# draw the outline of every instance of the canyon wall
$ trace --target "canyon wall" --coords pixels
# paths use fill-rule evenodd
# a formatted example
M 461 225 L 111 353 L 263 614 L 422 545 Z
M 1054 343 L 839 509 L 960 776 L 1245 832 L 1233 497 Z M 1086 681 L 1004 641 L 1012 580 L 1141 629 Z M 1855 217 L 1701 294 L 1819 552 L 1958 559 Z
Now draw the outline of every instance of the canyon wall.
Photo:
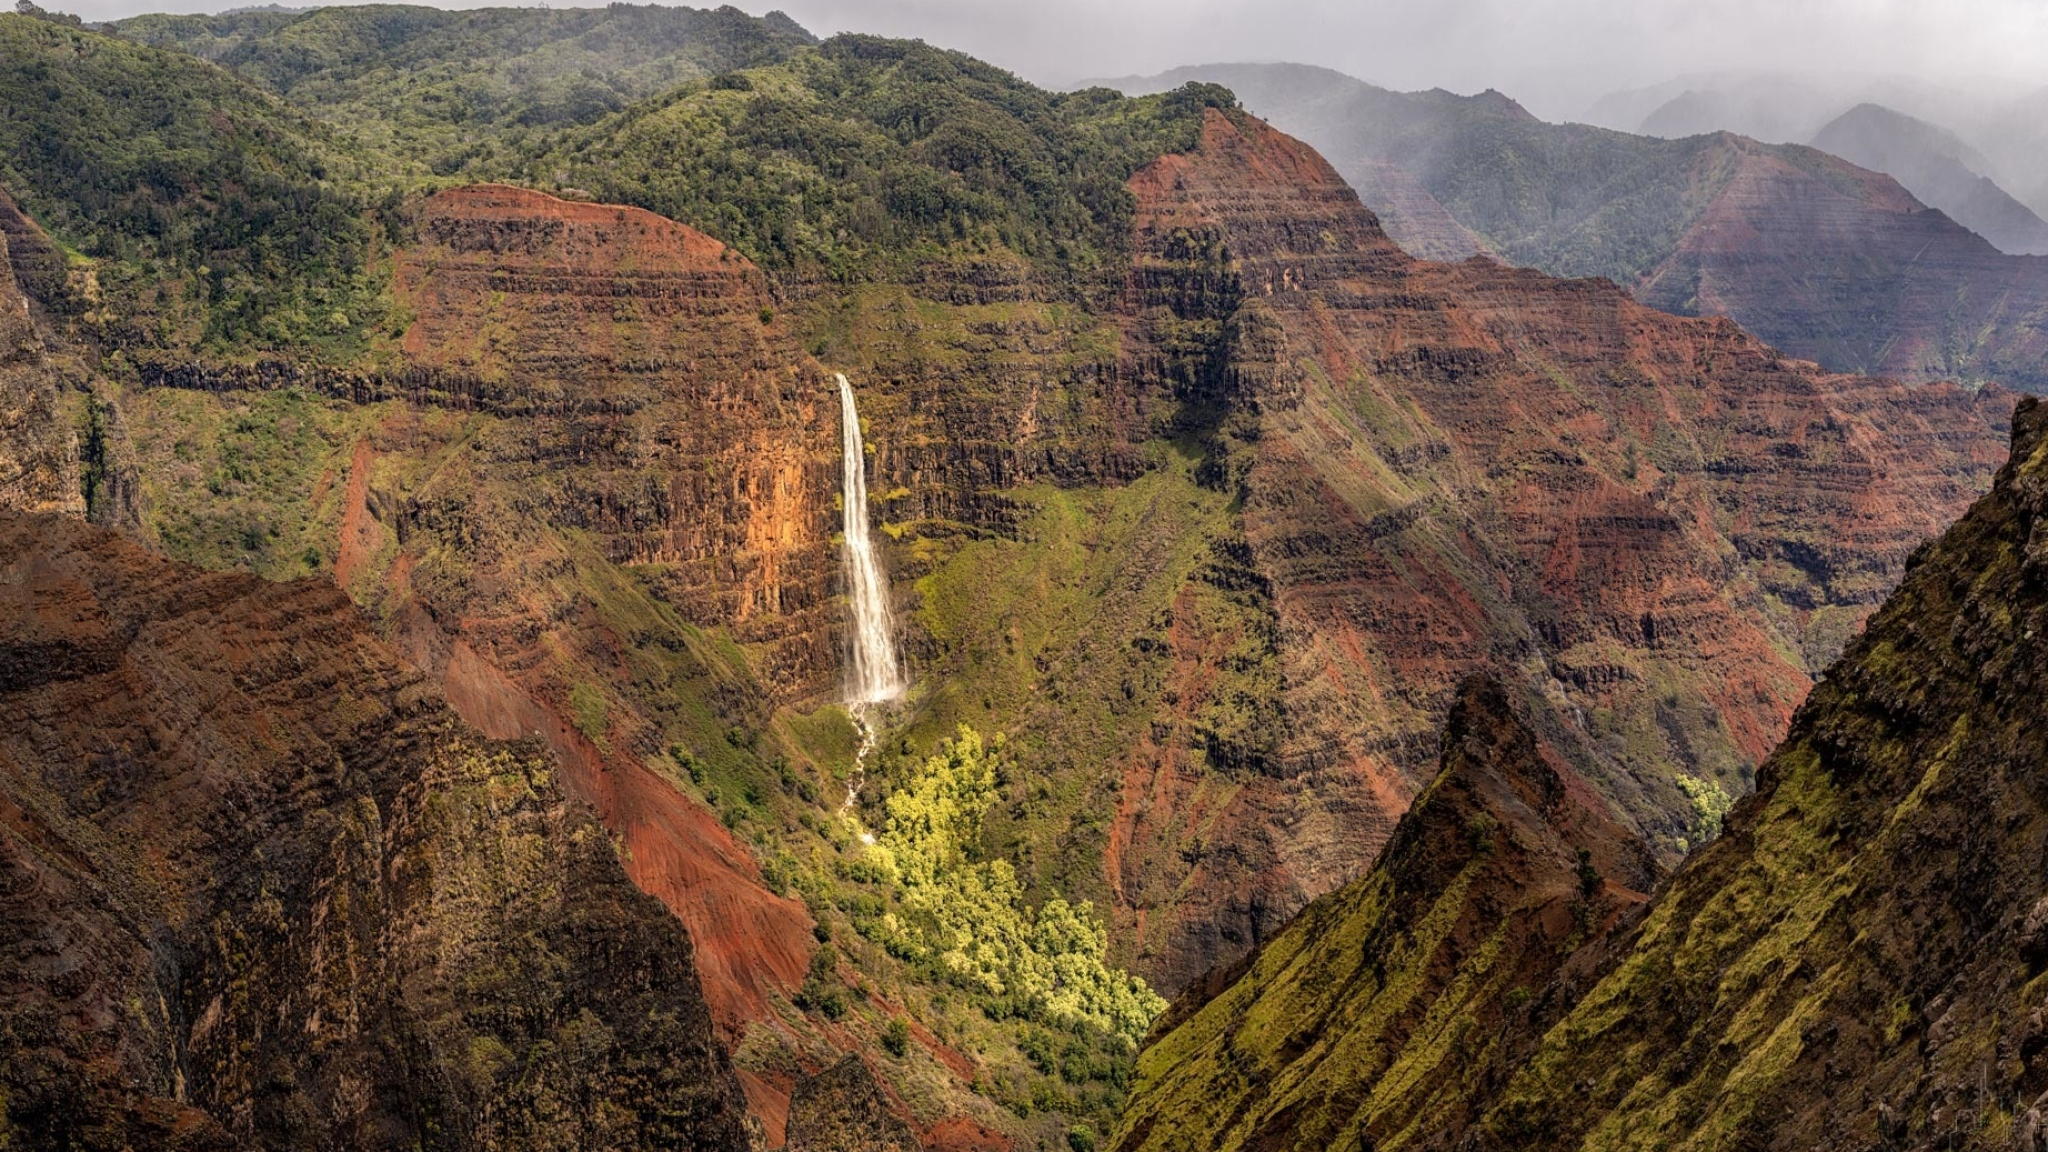
M 815 709 L 835 696 L 844 624 L 837 544 L 838 409 L 828 370 L 846 370 L 861 395 L 876 520 L 922 693 L 874 765 L 873 793 L 960 721 L 1009 733 L 1016 766 L 988 839 L 1038 894 L 1094 899 L 1112 920 L 1115 954 L 1169 993 L 1270 938 L 1296 911 L 1364 870 L 1435 767 L 1436 732 L 1463 676 L 1504 666 L 1541 742 L 1668 859 L 1702 836 L 1712 806 L 1742 792 L 1821 668 L 1896 580 L 1912 547 L 1963 507 L 1995 467 L 2007 396 L 1828 374 L 1765 347 L 1722 320 L 1682 320 L 1645 309 L 1606 282 L 1557 280 L 1478 259 L 1442 266 L 1405 257 L 1321 157 L 1253 119 L 1212 111 L 1201 147 L 1138 172 L 1128 275 L 1100 299 L 1042 282 L 1022 260 L 965 245 L 895 281 L 777 288 L 723 243 L 650 213 L 490 184 L 444 191 L 423 202 L 393 263 L 403 334 L 357 369 L 140 363 L 141 399 L 177 389 L 239 399 L 293 389 L 322 397 L 341 444 L 296 495 L 323 536 L 313 556 L 467 720 L 493 739 L 538 738 L 619 843 L 628 874 L 686 924 L 721 1035 L 751 1053 L 742 1078 L 774 1142 L 799 1079 L 872 1042 L 794 1007 L 819 928 L 788 882 L 790 863 L 830 840 L 762 787 L 831 793 L 842 767 Z M 975 1060 L 930 1039 L 955 1093 L 912 1113 L 980 1139 Z
M 72 516 L 0 514 L 0 771 L 0 988 L 7 998 L 4 1139 L 21 1148 L 573 1147 L 746 1149 L 742 1096 L 700 990 L 689 939 L 662 907 L 628 882 L 604 828 L 562 794 L 559 771 L 536 744 L 489 742 L 459 722 L 426 683 L 371 636 L 357 608 L 325 581 L 277 584 L 170 562 Z
M 1227 412 L 1211 441 L 1241 499 L 1244 540 L 1277 616 L 1280 721 L 1255 757 L 1219 765 L 1190 741 L 1130 762 L 1111 853 L 1125 918 L 1168 988 L 1236 954 L 1369 861 L 1432 768 L 1433 739 L 1458 679 L 1482 667 L 1513 667 L 1545 713 L 1532 721 L 1660 851 L 1675 856 L 1694 832 L 1678 776 L 1739 795 L 1826 661 L 1896 580 L 1911 549 L 1964 507 L 1995 464 L 2009 396 L 1828 374 L 1769 349 L 1722 320 L 1684 320 L 1645 309 L 1608 282 L 1559 280 L 1478 260 L 1438 266 L 1405 257 L 1320 156 L 1258 122 L 1214 112 L 1200 152 L 1164 158 L 1131 181 L 1140 201 L 1131 350 L 1187 364 L 1192 383 Z M 1206 342 L 1195 357 L 1174 352 L 1162 332 Z M 1232 786 L 1219 811 L 1212 779 L 1221 771 Z

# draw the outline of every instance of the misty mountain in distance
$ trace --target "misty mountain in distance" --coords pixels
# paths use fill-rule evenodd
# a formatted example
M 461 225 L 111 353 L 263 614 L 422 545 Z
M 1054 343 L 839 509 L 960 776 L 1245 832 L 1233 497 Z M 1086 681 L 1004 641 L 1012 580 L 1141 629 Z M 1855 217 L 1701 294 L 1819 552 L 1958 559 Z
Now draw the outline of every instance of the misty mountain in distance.
M 1982 173 L 1992 168 L 1989 160 L 1954 133 L 1936 125 L 1874 104 L 1861 104 L 1831 122 L 1813 138 L 1812 145 L 1864 167 L 1891 175 L 1920 199 L 1991 241 L 2002 251 L 2018 254 L 2048 254 L 2048 223 Z
M 1834 76 L 1757 72 L 1691 73 L 1657 85 L 1615 92 L 1594 101 L 1583 114 L 1589 122 L 1624 131 L 1673 138 L 1726 130 L 1768 142 L 1814 142 L 1822 130 L 1861 105 L 1873 104 L 1949 131 L 1977 153 L 1978 162 L 1964 161 L 1976 174 L 1989 178 L 2039 216 L 2048 217 L 2048 89 L 1984 81 L 1969 91 L 1902 76 Z
M 2048 261 L 2005 254 L 1886 177 L 1807 146 L 1766 144 L 1727 132 L 1663 139 L 1580 124 L 1546 124 L 1503 93 L 1392 92 L 1328 69 L 1282 64 L 1203 65 L 1110 82 L 1128 93 L 1156 92 L 1196 79 L 1229 86 L 1249 109 L 1322 151 L 1380 215 L 1389 234 L 1413 253 L 1442 259 L 1479 251 L 1559 276 L 1607 276 L 1664 311 L 1727 315 L 1780 348 L 1838 370 L 1878 372 L 1910 379 L 1994 380 L 2023 388 L 2048 388 L 2048 341 L 2040 322 L 2048 310 Z

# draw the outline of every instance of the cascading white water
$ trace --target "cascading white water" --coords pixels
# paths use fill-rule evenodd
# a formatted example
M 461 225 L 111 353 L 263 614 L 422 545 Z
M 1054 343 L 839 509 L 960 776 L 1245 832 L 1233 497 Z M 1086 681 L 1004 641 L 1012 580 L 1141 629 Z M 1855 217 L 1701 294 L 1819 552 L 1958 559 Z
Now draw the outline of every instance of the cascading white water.
M 844 548 L 853 617 L 851 664 L 846 687 L 848 703 L 858 712 L 901 697 L 906 688 L 895 646 L 894 623 L 889 601 L 887 582 L 875 552 L 869 526 L 864 445 L 853 392 L 845 374 L 836 374 L 842 401 L 843 482 L 842 487 Z
M 890 608 L 887 583 L 875 553 L 868 518 L 864 446 L 853 392 L 845 374 L 836 374 L 842 400 L 842 488 L 844 548 L 853 618 L 851 661 L 846 687 L 848 707 L 861 737 L 841 814 L 859 824 L 852 813 L 863 785 L 865 762 L 875 743 L 875 729 L 870 715 L 878 706 L 901 697 L 906 688 L 895 647 L 893 615 Z M 860 829 L 860 840 L 872 844 L 875 837 Z

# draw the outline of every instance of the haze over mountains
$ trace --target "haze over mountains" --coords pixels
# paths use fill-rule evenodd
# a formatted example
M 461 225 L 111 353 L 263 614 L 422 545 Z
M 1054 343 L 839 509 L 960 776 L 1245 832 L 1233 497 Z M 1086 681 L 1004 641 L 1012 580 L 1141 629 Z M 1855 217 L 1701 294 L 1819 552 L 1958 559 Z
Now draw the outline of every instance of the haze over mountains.
M 1993 170 L 1992 163 L 1953 132 L 1874 104 L 1859 104 L 1827 124 L 1812 138 L 1812 145 L 1862 166 L 1891 175 L 1922 201 L 1939 209 L 2008 253 L 2040 255 L 2048 252 L 2048 223 L 1983 173 Z
M 2048 109 L 2048 88 L 2032 82 L 1968 89 L 1901 78 L 1815 78 L 1766 71 L 1689 75 L 1640 90 L 1612 93 L 1592 103 L 1583 116 L 1590 122 L 1626 131 L 1671 137 L 1726 130 L 1772 142 L 1813 142 L 1834 123 L 1869 104 L 1909 123 L 1867 124 L 1856 130 L 1861 136 L 1881 127 L 1883 137 L 1906 138 L 1888 146 L 1912 145 L 1906 164 L 1925 163 L 1909 156 L 1930 151 L 1956 159 L 1976 175 L 1988 178 L 2039 216 L 2048 217 L 2048 128 L 2042 127 L 2042 112 Z
M 2006 255 L 1887 177 L 1811 147 L 1544 123 L 1507 94 L 1391 93 L 1320 68 L 1240 65 L 1141 95 L 1047 89 L 959 51 L 728 10 L 374 7 L 137 17 L 102 30 L 33 9 L 0 18 L 0 837 L 0 1147 L 44 1150 L 616 1147 L 973 1152 L 1162 1148 L 1809 1146 L 1828 1131 L 1898 1146 L 2048 1151 L 2038 779 L 2035 684 L 2044 421 L 2012 388 L 2044 386 L 2039 257 Z M 1981 163 L 1938 131 L 1866 111 L 1835 127 L 1844 145 Z M 868 635 L 904 672 L 901 692 L 853 684 L 856 579 Z
M 1769 144 L 1722 132 L 1663 139 L 1574 124 L 1546 124 L 1498 91 L 1465 98 L 1441 91 L 1397 94 L 1328 70 L 1292 65 L 1215 65 L 1114 82 L 1129 92 L 1155 91 L 1195 79 L 1228 85 L 1254 110 L 1324 150 L 1385 219 L 1390 233 L 1416 253 L 1447 260 L 1479 251 L 1563 276 L 1608 276 L 1653 306 L 1680 313 L 1726 314 L 1778 346 L 1838 370 L 1880 372 L 1912 379 L 1995 381 L 2022 388 L 2048 388 L 2048 259 L 2008 255 L 1907 192 L 1898 181 L 1809 147 Z M 1860 148 L 1888 147 L 1890 125 L 1852 119 L 1834 134 Z M 2031 216 L 2007 203 L 2000 219 L 2032 242 Z M 1995 196 L 1971 201 L 1995 212 Z

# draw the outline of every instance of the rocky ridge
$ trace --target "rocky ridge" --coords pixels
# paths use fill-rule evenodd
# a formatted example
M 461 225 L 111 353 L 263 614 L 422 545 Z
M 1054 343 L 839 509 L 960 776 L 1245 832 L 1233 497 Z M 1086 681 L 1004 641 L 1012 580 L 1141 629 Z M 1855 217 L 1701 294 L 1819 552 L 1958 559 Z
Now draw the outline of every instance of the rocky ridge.
M 1440 772 L 1400 821 L 1387 849 L 1368 875 L 1317 901 L 1241 964 L 1207 977 L 1161 1020 L 1140 1063 L 1132 1098 L 1112 1147 L 1117 1149 L 1370 1148 L 1400 1132 L 1433 1128 L 1491 1056 L 1508 1020 L 1523 1014 L 1577 945 L 1640 905 L 1660 874 L 1647 846 L 1605 816 L 1605 805 L 1524 725 L 1500 682 L 1478 675 L 1463 683 L 1444 730 Z
M 858 1055 L 849 1055 L 831 1067 L 799 1081 L 792 1098 L 787 1152 L 917 1152 L 921 1147 L 909 1125 L 892 1113 L 888 1100 L 873 1073 Z
M 282 585 L 170 563 L 77 518 L 0 512 L 0 698 L 10 719 L 0 736 L 0 922 L 9 926 L 0 960 L 7 1142 L 24 1148 L 577 1147 L 747 1148 L 742 1097 L 699 987 L 689 939 L 658 903 L 632 887 L 603 828 L 562 793 L 556 770 L 536 745 L 491 743 L 460 723 L 423 681 L 370 636 L 356 607 L 324 581 Z

